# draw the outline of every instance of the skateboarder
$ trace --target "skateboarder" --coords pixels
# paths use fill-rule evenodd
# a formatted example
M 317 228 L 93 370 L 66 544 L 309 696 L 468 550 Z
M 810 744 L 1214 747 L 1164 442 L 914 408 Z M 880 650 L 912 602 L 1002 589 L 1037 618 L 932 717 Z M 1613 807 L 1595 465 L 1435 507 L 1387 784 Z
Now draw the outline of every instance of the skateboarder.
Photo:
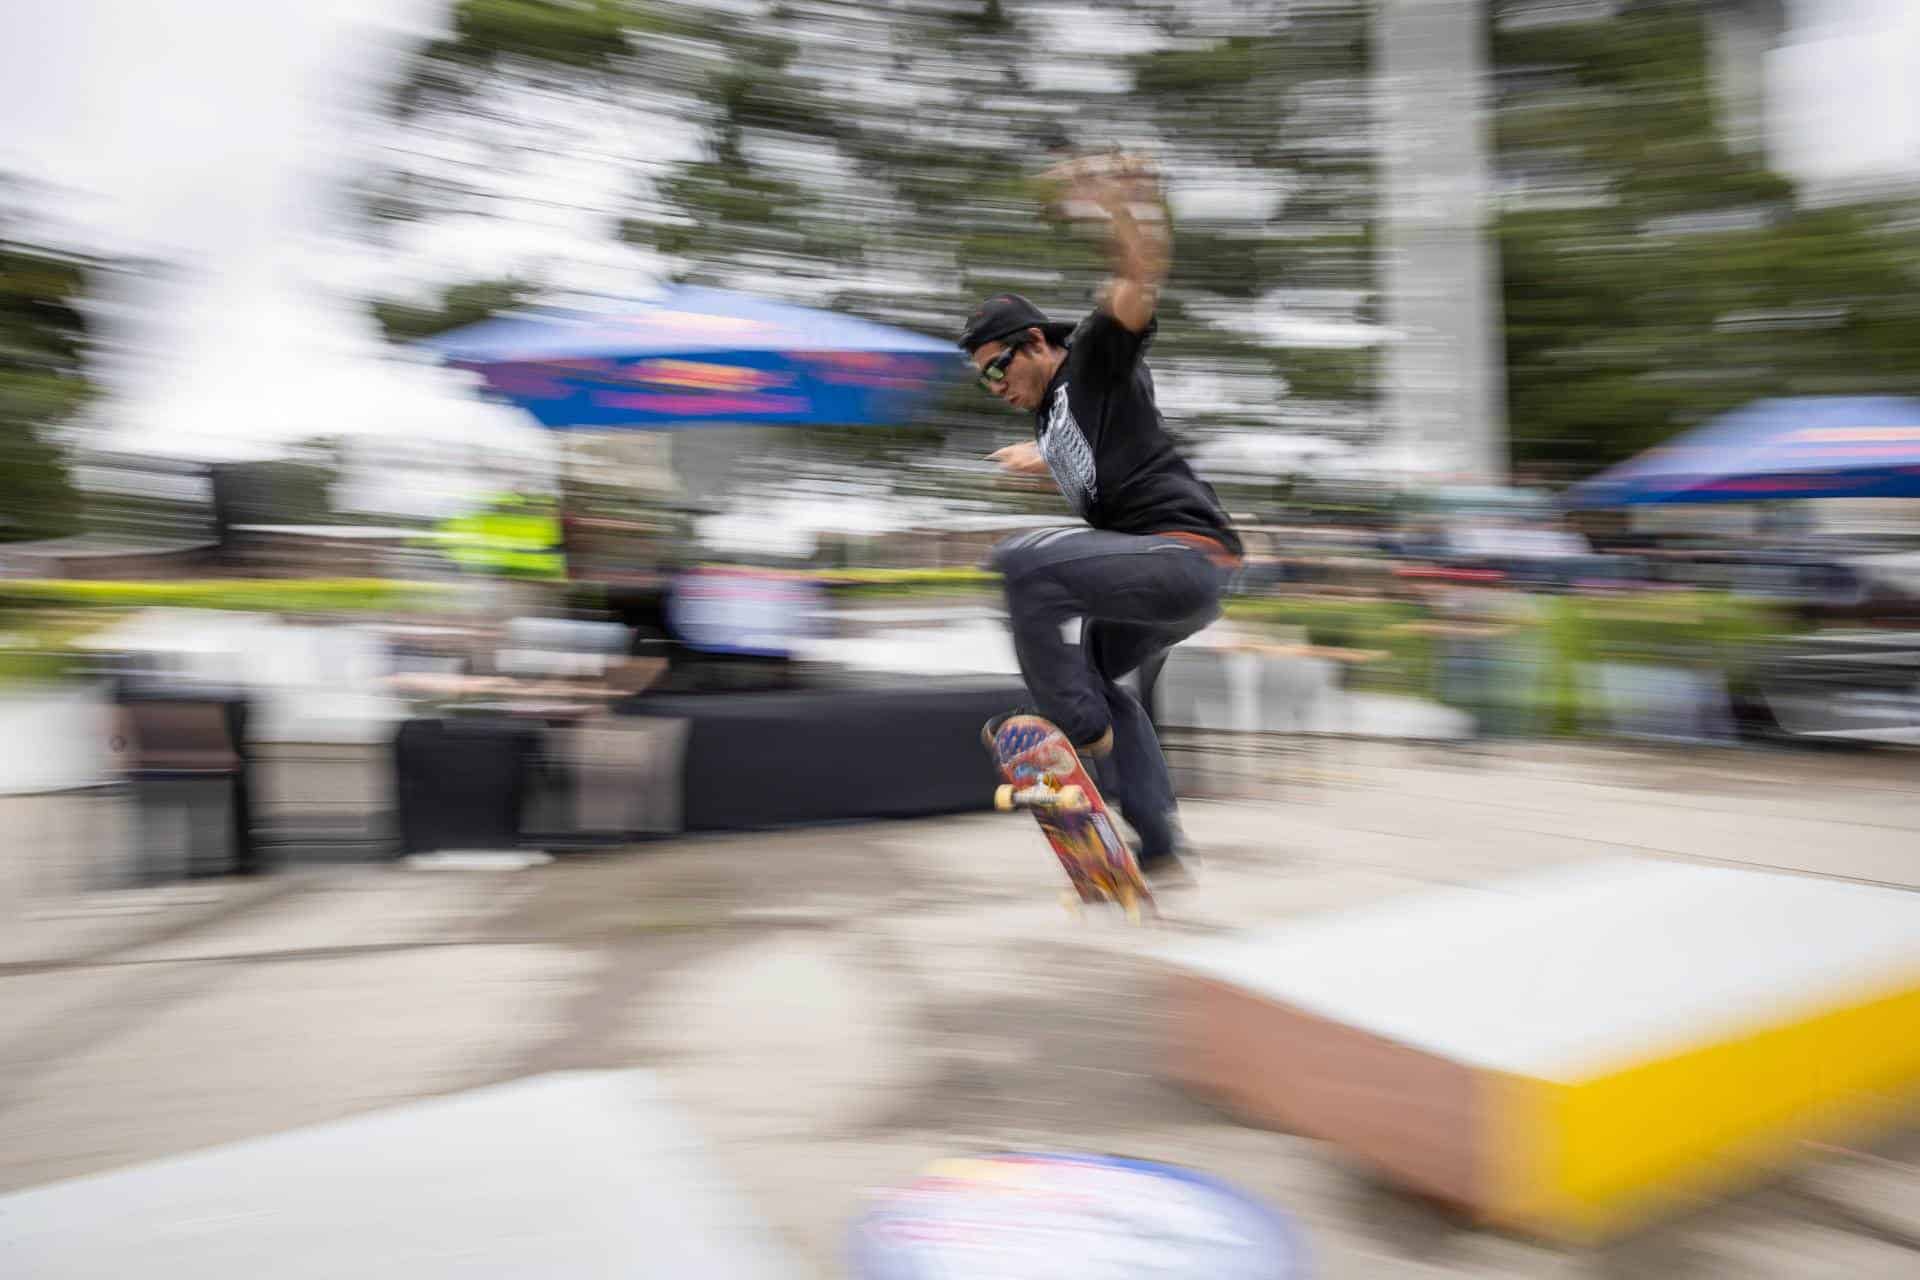
M 1015 475 L 1049 475 L 1088 528 L 1044 530 L 1007 539 L 994 550 L 993 563 L 1003 576 L 1016 653 L 1038 713 L 1059 726 L 1078 750 L 1102 793 L 1137 831 L 1141 871 L 1163 884 L 1188 880 L 1172 782 L 1147 712 L 1117 681 L 1217 617 L 1221 599 L 1241 561 L 1242 546 L 1212 488 L 1195 475 L 1169 438 L 1143 354 L 1155 331 L 1157 294 L 1170 260 L 1169 228 L 1157 181 L 1145 166 L 1125 156 L 1070 161 L 1049 171 L 1069 215 L 1100 217 L 1113 269 L 1093 312 L 1077 324 L 1054 323 L 1027 299 L 1011 293 L 988 298 L 968 317 L 959 342 L 989 393 L 1034 418 L 1034 438 L 996 451 L 991 459 Z M 1083 621 L 1078 644 L 1065 640 L 1062 627 L 1074 618 Z

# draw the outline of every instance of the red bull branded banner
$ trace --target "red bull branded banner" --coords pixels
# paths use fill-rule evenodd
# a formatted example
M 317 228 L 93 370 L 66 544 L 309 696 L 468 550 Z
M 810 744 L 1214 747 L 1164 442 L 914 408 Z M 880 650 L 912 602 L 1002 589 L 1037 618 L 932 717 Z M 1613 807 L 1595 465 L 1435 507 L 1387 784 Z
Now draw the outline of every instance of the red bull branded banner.
M 908 1186 L 879 1195 L 851 1233 L 850 1273 L 859 1280 L 942 1280 L 952 1277 L 1016 1280 L 1299 1280 L 1308 1275 L 1305 1251 L 1296 1228 L 1277 1213 L 1223 1181 L 1180 1167 L 1107 1156 L 1048 1153 L 1001 1153 L 958 1157 L 937 1163 Z

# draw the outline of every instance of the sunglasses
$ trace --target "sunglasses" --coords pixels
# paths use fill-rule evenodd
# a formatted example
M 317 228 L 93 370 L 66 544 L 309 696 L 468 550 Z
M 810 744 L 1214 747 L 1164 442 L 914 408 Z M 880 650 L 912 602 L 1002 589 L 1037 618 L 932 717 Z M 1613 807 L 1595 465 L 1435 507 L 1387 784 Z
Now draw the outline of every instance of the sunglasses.
M 1021 343 L 1009 346 L 979 369 L 978 380 L 983 389 L 990 391 L 1006 380 L 1006 370 L 1025 344 Z

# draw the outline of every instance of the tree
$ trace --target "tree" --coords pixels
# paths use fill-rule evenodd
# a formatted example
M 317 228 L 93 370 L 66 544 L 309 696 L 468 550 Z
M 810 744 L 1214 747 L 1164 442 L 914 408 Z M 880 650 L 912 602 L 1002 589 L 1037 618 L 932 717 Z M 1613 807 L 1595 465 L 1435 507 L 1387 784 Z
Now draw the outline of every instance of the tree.
M 1154 361 L 1168 383 L 1189 375 L 1227 393 L 1167 399 L 1176 431 L 1283 428 L 1290 420 L 1366 423 L 1378 373 L 1371 349 L 1290 345 L 1250 321 L 1277 308 L 1363 323 L 1379 319 L 1368 0 L 1239 0 L 1211 5 L 1125 0 L 1103 7 L 1101 40 L 1078 42 L 1038 0 L 773 3 L 750 22 L 676 0 L 459 0 L 449 38 L 424 49 L 396 102 L 396 123 L 419 137 L 367 199 L 377 219 L 467 216 L 519 209 L 512 181 L 525 158 L 579 148 L 627 171 L 624 207 L 601 212 L 624 239 L 658 253 L 676 277 L 786 296 L 940 333 L 983 294 L 1011 288 L 1065 310 L 1084 304 L 1102 269 L 1090 246 L 1046 230 L 1030 175 L 1048 147 L 1123 141 L 1156 147 L 1180 191 L 1213 184 L 1256 195 L 1237 211 L 1183 213 Z M 1497 217 L 1514 462 L 1576 472 L 1609 463 L 1748 398 L 1794 390 L 1915 390 L 1920 336 L 1908 234 L 1891 208 L 1801 209 L 1790 183 L 1726 142 L 1716 117 L 1705 7 L 1692 0 L 1627 0 L 1610 20 L 1502 23 L 1513 3 L 1488 5 L 1497 105 L 1494 148 L 1507 194 Z M 951 493 L 953 468 L 912 473 L 931 448 L 962 455 L 1010 427 L 994 405 L 958 393 L 929 418 L 937 439 L 903 451 L 865 440 L 805 443 L 802 454 L 899 463 L 897 486 Z M 542 279 L 460 285 L 431 307 L 381 304 L 381 319 L 401 339 L 530 298 Z M 671 128 L 695 140 L 694 154 L 666 162 L 587 128 L 613 118 L 635 139 Z
M 529 2 L 489 11 L 484 24 L 458 6 L 453 39 L 424 49 L 406 95 L 407 120 L 477 139 L 464 166 L 433 162 L 383 183 L 380 210 L 407 218 L 488 208 L 491 170 L 511 166 L 515 146 L 567 147 L 563 134 L 531 139 L 513 123 L 531 96 L 570 101 L 586 112 L 644 106 L 633 129 L 659 131 L 662 116 L 695 130 L 698 154 L 665 167 L 637 160 L 621 235 L 664 256 L 679 278 L 770 292 L 942 333 L 983 294 L 1015 288 L 1062 309 L 1085 305 L 1104 268 L 1090 244 L 1046 231 L 1033 174 L 1050 146 L 1145 142 L 1160 151 L 1177 182 L 1243 182 L 1269 195 L 1238 214 L 1202 216 L 1182 227 L 1156 358 L 1171 370 L 1225 371 L 1257 392 L 1176 426 L 1273 425 L 1276 396 L 1291 382 L 1303 396 L 1364 406 L 1372 394 L 1370 356 L 1281 346 L 1235 318 L 1282 286 L 1351 300 L 1344 315 L 1372 318 L 1372 165 L 1366 149 L 1366 3 L 1247 0 L 1217 11 L 1147 0 L 1111 5 L 1105 20 L 1132 33 L 1128 41 L 1064 42 L 1047 7 L 1018 0 L 904 0 L 882 7 L 836 0 L 772 6 L 745 24 L 708 8 L 660 2 L 591 5 L 592 22 L 620 25 L 624 40 L 552 41 L 546 5 Z M 1007 429 L 990 404 L 957 400 L 936 418 L 951 435 Z
M 1789 182 L 1726 145 L 1712 107 L 1707 29 L 1700 5 L 1641 2 L 1611 20 L 1495 31 L 1495 59 L 1505 92 L 1497 123 L 1498 155 L 1510 185 L 1522 194 L 1499 217 L 1510 417 L 1515 463 L 1577 474 L 1627 457 L 1717 413 L 1761 396 L 1814 393 L 1920 393 L 1920 305 L 1911 239 L 1892 208 L 1802 209 Z
M 0 539 L 54 537 L 72 531 L 78 508 L 76 495 L 51 431 L 84 405 L 92 390 L 85 371 L 87 324 L 75 302 L 85 290 L 87 262 L 17 241 L 0 222 Z

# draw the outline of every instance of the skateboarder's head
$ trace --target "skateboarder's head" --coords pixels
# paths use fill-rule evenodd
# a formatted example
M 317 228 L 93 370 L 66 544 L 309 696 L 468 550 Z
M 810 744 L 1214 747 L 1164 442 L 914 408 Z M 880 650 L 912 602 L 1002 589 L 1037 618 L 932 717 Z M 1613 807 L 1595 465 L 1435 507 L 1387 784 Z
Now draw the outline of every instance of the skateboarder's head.
M 1036 410 L 1065 353 L 1066 342 L 1074 325 L 1053 322 L 1029 300 L 1017 294 L 1000 294 L 986 300 L 969 316 L 958 342 L 975 369 L 984 388 L 1001 400 L 1021 410 Z

